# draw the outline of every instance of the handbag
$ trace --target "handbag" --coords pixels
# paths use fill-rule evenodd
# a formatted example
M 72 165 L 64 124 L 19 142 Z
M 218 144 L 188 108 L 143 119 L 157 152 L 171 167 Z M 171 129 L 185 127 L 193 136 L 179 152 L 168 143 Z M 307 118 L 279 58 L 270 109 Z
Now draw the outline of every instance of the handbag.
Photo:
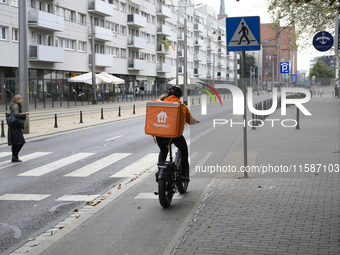
M 20 126 L 24 125 L 25 121 L 25 119 L 19 119 L 15 117 L 12 113 L 5 113 L 6 117 L 7 125 L 10 126 Z

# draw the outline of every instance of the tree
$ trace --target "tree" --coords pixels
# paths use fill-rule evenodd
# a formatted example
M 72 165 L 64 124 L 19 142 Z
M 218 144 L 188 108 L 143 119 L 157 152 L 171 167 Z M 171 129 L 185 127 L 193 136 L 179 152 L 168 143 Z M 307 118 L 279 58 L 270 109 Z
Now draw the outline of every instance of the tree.
M 257 65 L 254 63 L 256 63 L 255 58 L 254 56 L 246 54 L 245 57 L 245 77 L 243 78 L 250 78 L 250 68 L 251 66 L 257 70 Z M 258 74 L 256 72 L 256 78 Z
M 314 76 L 318 78 L 334 78 L 335 76 L 335 72 L 329 67 L 321 61 L 318 60 L 314 65 L 309 74 L 309 79 Z
M 295 26 L 295 32 L 290 35 L 291 43 L 290 45 L 294 47 L 294 45 L 299 46 L 300 49 L 304 49 L 311 44 L 311 39 L 319 31 L 327 30 L 332 34 L 335 30 L 335 15 L 340 12 L 340 0 L 332 0 L 328 1 L 324 0 L 269 0 L 269 5 L 268 10 L 270 13 L 274 27 L 280 27 L 280 23 L 286 26 Z

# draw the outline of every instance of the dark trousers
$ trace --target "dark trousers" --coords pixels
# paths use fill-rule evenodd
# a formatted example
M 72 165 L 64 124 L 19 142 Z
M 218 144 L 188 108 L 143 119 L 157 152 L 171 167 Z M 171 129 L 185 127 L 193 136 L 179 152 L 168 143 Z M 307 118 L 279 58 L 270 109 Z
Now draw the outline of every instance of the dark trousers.
M 177 148 L 181 151 L 181 172 L 184 173 L 188 172 L 189 170 L 188 153 L 188 149 L 187 144 L 185 139 L 182 135 L 181 137 L 175 138 L 172 139 L 172 143 L 174 143 Z M 164 138 L 156 137 L 156 140 L 160 150 L 158 161 L 159 163 L 162 162 L 166 161 L 167 156 L 168 152 L 169 149 L 167 147 L 169 143 L 170 139 L 171 138 Z
M 16 145 L 12 145 L 12 157 L 14 157 L 18 159 L 18 155 L 20 151 L 24 144 L 14 144 Z

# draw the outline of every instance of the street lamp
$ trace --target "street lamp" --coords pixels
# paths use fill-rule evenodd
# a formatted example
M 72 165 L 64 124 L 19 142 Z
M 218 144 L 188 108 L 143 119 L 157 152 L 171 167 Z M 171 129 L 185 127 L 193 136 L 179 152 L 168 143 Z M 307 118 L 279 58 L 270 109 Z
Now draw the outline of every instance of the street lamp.
M 184 6 L 178 5 L 180 6 L 174 6 L 176 5 L 169 4 L 169 6 L 176 7 L 184 7 L 184 72 L 183 79 L 184 77 L 183 86 L 183 103 L 187 105 L 188 101 L 187 100 L 187 25 L 186 12 L 187 4 L 185 1 Z M 200 4 L 192 5 L 187 6 L 189 7 L 194 7 L 202 5 L 201 3 Z

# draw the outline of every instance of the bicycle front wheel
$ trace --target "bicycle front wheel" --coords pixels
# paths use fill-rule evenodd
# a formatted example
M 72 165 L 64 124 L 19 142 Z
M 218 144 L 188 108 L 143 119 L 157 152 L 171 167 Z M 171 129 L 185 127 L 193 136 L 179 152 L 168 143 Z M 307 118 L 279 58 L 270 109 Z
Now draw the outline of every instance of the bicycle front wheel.
M 162 207 L 165 208 L 169 207 L 172 201 L 173 192 L 172 191 L 171 185 L 168 179 L 168 178 L 166 179 L 159 179 L 158 184 L 159 201 Z

